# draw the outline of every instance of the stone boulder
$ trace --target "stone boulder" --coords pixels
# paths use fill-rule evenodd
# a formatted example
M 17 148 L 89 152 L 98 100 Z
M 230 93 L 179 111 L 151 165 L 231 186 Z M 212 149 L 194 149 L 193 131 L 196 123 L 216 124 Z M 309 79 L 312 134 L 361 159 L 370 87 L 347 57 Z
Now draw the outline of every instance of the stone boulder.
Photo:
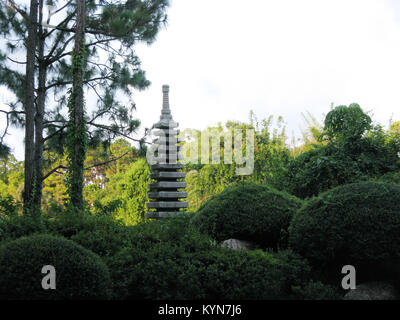
M 396 289 L 392 284 L 385 282 L 370 282 L 362 284 L 356 286 L 356 289 L 349 290 L 343 298 L 343 300 L 399 300 L 400 298 L 399 292 Z
M 252 242 L 244 240 L 234 239 L 229 239 L 222 242 L 221 245 L 223 247 L 229 248 L 235 250 L 254 250 L 259 249 L 259 246 Z

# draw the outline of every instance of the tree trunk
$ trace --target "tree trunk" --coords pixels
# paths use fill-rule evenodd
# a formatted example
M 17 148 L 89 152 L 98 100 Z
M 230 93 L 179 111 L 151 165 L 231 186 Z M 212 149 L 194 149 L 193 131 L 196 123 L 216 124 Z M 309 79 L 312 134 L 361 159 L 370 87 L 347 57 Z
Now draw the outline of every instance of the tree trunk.
M 43 174 L 43 121 L 45 104 L 46 94 L 45 88 L 46 84 L 47 66 L 44 60 L 44 44 L 45 40 L 43 32 L 43 28 L 41 24 L 43 16 L 43 0 L 39 0 L 39 21 L 38 52 L 39 67 L 38 78 L 38 85 L 36 109 L 35 122 L 35 153 L 34 157 L 35 187 L 33 199 L 35 207 L 40 208 L 41 206 Z
M 72 205 L 78 209 L 83 209 L 83 199 L 84 165 L 86 145 L 86 128 L 84 114 L 84 102 L 83 83 L 84 61 L 85 21 L 86 15 L 85 4 L 85 0 L 77 0 L 76 28 L 74 53 L 73 72 L 73 77 L 72 100 L 70 108 L 70 146 L 70 174 L 70 179 L 69 194 Z
M 24 103 L 25 115 L 25 152 L 24 191 L 23 195 L 24 205 L 24 211 L 28 212 L 27 210 L 32 209 L 33 201 L 33 196 L 35 188 L 34 181 L 34 127 L 35 107 L 34 80 L 36 43 L 37 29 L 37 22 L 38 0 L 31 0 L 30 5 L 30 11 L 28 24 L 27 53 L 26 71 L 25 92 L 25 99 Z

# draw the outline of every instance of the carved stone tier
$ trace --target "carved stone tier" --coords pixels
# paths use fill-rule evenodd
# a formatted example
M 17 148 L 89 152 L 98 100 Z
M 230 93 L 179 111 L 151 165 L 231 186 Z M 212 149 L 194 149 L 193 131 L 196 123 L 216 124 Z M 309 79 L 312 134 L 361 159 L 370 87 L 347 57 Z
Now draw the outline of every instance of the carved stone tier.
M 166 179 L 181 179 L 185 178 L 186 174 L 185 172 L 176 172 L 172 171 L 174 172 L 161 172 L 151 173 L 150 176 L 151 179 L 155 179 L 161 181 L 159 180 Z
M 170 218 L 178 216 L 184 213 L 185 212 L 180 211 L 174 212 L 157 211 L 159 212 L 147 212 L 146 215 L 147 218 L 155 219 L 164 218 Z
M 186 186 L 186 182 L 182 182 L 172 181 L 174 182 L 168 181 L 161 181 L 163 182 L 149 183 L 149 186 L 150 190 L 160 190 L 161 192 L 161 189 L 178 189 L 185 188 Z
M 148 192 L 148 196 L 151 198 L 156 199 L 173 199 L 186 198 L 188 194 L 186 193 L 188 192 L 169 191 L 160 191 L 158 192 Z
M 155 164 L 150 166 L 150 169 L 153 170 L 175 170 L 182 169 L 184 168 L 184 164 L 180 163 L 175 163 L 177 164 Z

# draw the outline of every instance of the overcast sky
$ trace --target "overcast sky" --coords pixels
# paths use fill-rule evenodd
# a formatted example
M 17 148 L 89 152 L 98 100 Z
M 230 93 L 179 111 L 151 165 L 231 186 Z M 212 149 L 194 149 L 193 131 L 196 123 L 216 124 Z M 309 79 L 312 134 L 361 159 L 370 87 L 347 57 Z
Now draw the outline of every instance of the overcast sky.
M 170 98 L 173 115 L 182 127 L 201 128 L 230 119 L 246 121 L 250 110 L 254 110 L 259 119 L 271 114 L 283 116 L 288 126 L 288 133 L 299 133 L 299 126 L 303 125 L 301 112 L 309 111 L 322 121 L 332 102 L 336 105 L 358 103 L 366 110 L 370 110 L 378 122 L 386 126 L 391 116 L 400 120 L 400 1 L 372 0 L 205 0 L 173 0 L 169 13 L 169 25 L 159 35 L 158 40 L 150 47 L 141 46 L 137 51 L 152 85 L 149 90 L 136 94 L 139 116 L 145 126 L 151 126 L 161 107 L 161 87 L 164 82 L 170 85 Z
M 150 46 L 141 45 L 136 49 L 152 85 L 148 90 L 134 93 L 138 117 L 146 128 L 159 120 L 162 101 L 161 85 L 170 84 L 170 105 L 175 120 L 179 122 L 181 128 L 202 128 L 229 120 L 247 121 L 252 109 L 260 120 L 271 115 L 282 116 L 287 124 L 289 135 L 293 132 L 298 136 L 300 126 L 305 126 L 300 113 L 308 111 L 321 121 L 332 105 L 346 105 L 355 102 L 371 114 L 376 121 L 387 126 L 389 119 L 400 120 L 400 0 L 182 0 L 172 0 L 169 12 L 169 22 L 165 29 L 161 31 L 156 42 Z M 23 158 L 22 140 L 18 139 L 19 148 L 14 148 L 19 159 Z M 10 144 L 16 144 L 16 139 L 7 139 Z

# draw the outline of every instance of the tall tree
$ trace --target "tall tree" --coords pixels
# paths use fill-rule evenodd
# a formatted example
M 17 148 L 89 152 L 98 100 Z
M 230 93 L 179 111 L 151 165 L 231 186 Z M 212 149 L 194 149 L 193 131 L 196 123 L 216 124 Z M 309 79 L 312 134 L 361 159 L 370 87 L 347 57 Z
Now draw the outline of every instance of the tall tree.
M 68 191 L 71 204 L 78 209 L 83 210 L 83 179 L 84 163 L 86 151 L 86 146 L 87 134 L 86 129 L 84 103 L 83 80 L 84 65 L 86 60 L 84 47 L 85 41 L 85 31 L 86 17 L 85 0 L 77 0 L 76 20 L 75 43 L 73 55 L 72 74 L 73 80 L 73 84 L 69 106 L 69 117 L 70 115 L 68 130 L 68 148 L 69 168 Z
M 34 130 L 35 104 L 35 60 L 36 46 L 38 7 L 38 0 L 31 0 L 30 5 L 30 12 L 28 20 L 28 31 L 26 57 L 25 97 L 24 105 L 25 117 L 25 169 L 24 192 L 24 201 L 25 209 L 31 208 L 33 201 L 35 187 L 34 152 Z
M 134 101 L 127 105 L 123 105 L 117 100 L 118 91 L 132 99 L 132 87 L 140 90 L 145 89 L 150 83 L 146 78 L 134 49 L 135 43 L 142 42 L 153 43 L 160 28 L 166 21 L 166 10 L 169 4 L 169 0 L 128 0 L 124 1 L 104 0 L 86 0 L 85 49 L 89 57 L 86 62 L 82 82 L 90 97 L 96 96 L 95 107 L 85 120 L 88 132 L 88 146 L 95 146 L 101 142 L 110 143 L 117 135 L 135 141 L 130 135 L 141 123 L 132 117 L 135 106 Z M 71 64 L 74 50 L 73 45 L 77 27 L 76 2 L 71 0 L 59 0 L 49 1 L 51 14 L 44 20 L 44 0 L 39 0 L 39 8 L 36 69 L 37 71 L 35 131 L 34 148 L 36 172 L 39 172 L 33 185 L 37 185 L 34 202 L 39 204 L 41 196 L 41 182 L 49 173 L 58 171 L 47 159 L 43 159 L 43 150 L 52 150 L 62 153 L 66 144 L 68 120 L 64 111 L 68 105 L 67 92 L 74 81 Z M 21 51 L 25 51 L 28 35 L 26 20 L 26 9 L 10 0 L 0 0 L 8 6 L 0 7 L 1 36 L 6 39 L 7 55 L 0 52 L 0 60 L 6 61 L 0 67 L 0 84 L 5 85 L 15 94 L 16 99 L 10 103 L 12 124 L 26 125 L 26 119 L 20 114 L 24 99 L 20 83 L 26 76 L 19 66 L 28 63 L 17 58 Z M 42 163 L 45 172 L 42 176 Z M 45 28 L 42 24 L 51 25 Z

